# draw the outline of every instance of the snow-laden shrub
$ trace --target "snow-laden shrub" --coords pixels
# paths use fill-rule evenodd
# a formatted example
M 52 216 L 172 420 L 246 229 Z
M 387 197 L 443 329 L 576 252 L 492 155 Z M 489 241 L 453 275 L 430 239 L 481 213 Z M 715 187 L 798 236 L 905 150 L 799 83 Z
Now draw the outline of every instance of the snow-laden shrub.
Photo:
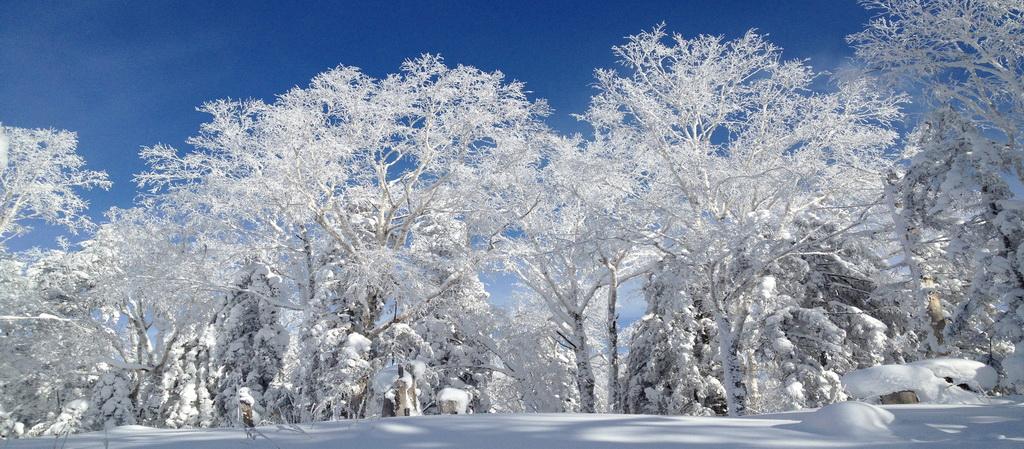
M 89 407 L 88 401 L 82 399 L 78 399 L 69 402 L 64 406 L 60 414 L 56 416 L 52 422 L 46 422 L 38 424 L 29 431 L 29 435 L 34 436 L 58 436 L 78 432 L 82 427 L 82 419 Z
M 18 421 L 16 415 L 12 412 L 5 412 L 2 406 L 0 406 L 0 439 L 11 438 L 16 438 L 22 436 L 25 431 L 24 424 Z
M 104 428 L 122 425 L 136 425 L 136 412 L 134 404 L 130 397 L 132 387 L 128 372 L 115 369 L 102 374 L 93 389 L 92 396 L 92 418 L 95 427 Z

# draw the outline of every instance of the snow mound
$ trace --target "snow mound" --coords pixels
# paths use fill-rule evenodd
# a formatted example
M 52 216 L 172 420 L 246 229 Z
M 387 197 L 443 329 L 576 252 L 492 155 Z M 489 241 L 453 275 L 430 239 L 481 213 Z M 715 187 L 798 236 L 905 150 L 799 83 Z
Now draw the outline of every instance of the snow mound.
M 996 386 L 998 379 L 997 372 L 991 367 L 983 363 L 971 360 L 952 358 L 937 358 L 918 361 L 909 364 L 929 369 L 936 376 L 940 378 L 951 378 L 954 384 L 966 384 L 976 391 L 989 390 Z
M 840 435 L 848 437 L 869 438 L 874 438 L 891 435 L 890 425 L 895 421 L 895 416 L 889 411 L 867 403 L 852 401 L 831 404 L 809 413 L 795 428 L 802 431 L 825 435 Z
M 466 414 L 471 397 L 470 393 L 464 390 L 456 388 L 447 387 L 442 389 L 437 393 L 436 400 L 446 412 L 458 414 Z
M 906 390 L 914 391 L 921 402 L 928 402 L 950 404 L 977 404 L 982 402 L 978 396 L 948 383 L 943 379 L 935 375 L 932 370 L 922 366 L 910 365 L 880 365 L 872 367 L 849 372 L 842 377 L 842 382 L 847 392 L 855 398 L 866 400 L 873 400 L 883 395 Z

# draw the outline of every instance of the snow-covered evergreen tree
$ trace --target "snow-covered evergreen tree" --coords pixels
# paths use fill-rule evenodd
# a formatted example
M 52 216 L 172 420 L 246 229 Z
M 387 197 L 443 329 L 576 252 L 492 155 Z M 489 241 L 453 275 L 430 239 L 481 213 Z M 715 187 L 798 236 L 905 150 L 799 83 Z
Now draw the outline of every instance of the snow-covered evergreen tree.
M 444 293 L 438 296 L 422 316 L 414 321 L 413 327 L 430 347 L 430 358 L 424 358 L 422 354 L 416 358 L 426 363 L 427 369 L 435 373 L 429 387 L 433 393 L 449 386 L 469 392 L 471 400 L 468 405 L 473 411 L 486 412 L 492 408 L 488 385 L 493 373 L 497 349 L 494 340 L 495 326 L 487 293 L 478 275 L 482 267 L 474 265 L 468 235 L 464 223 L 439 215 L 427 217 L 418 227 L 412 249 L 421 256 L 417 263 L 426 270 L 425 276 L 439 286 L 459 271 L 471 272 L 454 282 L 449 282 Z
M 715 344 L 716 330 L 712 317 L 700 306 L 701 292 L 691 290 L 683 277 L 678 276 L 679 267 L 673 266 L 674 259 L 669 258 L 660 262 L 657 269 L 648 277 L 644 290 L 647 307 L 646 313 L 633 327 L 626 368 L 625 411 L 629 413 L 657 414 L 713 415 L 726 413 L 725 390 L 720 380 L 721 365 L 716 360 L 719 351 Z
M 214 406 L 214 395 L 210 392 L 216 381 L 215 373 L 210 370 L 214 368 L 211 358 L 211 339 L 207 334 L 212 334 L 212 328 L 179 346 L 169 354 L 174 360 L 164 375 L 167 386 L 168 397 L 163 408 L 163 425 L 172 428 L 195 427 L 209 427 L 215 423 L 216 412 Z
M 137 413 L 135 409 L 135 403 L 132 397 L 134 393 L 133 388 L 134 382 L 127 377 L 132 374 L 124 370 L 110 369 L 100 375 L 99 379 L 93 387 L 93 391 L 90 400 L 92 407 L 90 411 L 93 427 L 103 429 L 124 425 L 133 425 L 137 423 L 136 419 Z
M 268 392 L 281 373 L 289 336 L 280 322 L 278 304 L 283 293 L 282 279 L 264 264 L 253 262 L 243 267 L 235 291 L 225 298 L 225 303 L 214 324 L 216 343 L 213 352 L 214 363 L 218 368 L 216 388 L 214 399 L 216 414 L 223 424 L 241 425 L 238 410 L 238 390 L 247 386 L 254 400 L 253 409 L 261 416 L 266 416 L 266 405 L 262 395 Z
M 871 315 L 882 308 L 875 305 L 873 274 L 885 267 L 875 250 L 858 236 L 845 236 L 828 239 L 821 239 L 835 231 L 829 226 L 813 221 L 796 224 L 817 230 L 807 233 L 813 249 L 800 256 L 781 259 L 770 265 L 761 279 L 752 317 L 752 328 L 746 370 L 751 381 L 751 408 L 760 413 L 822 406 L 845 399 L 839 376 L 851 370 L 876 365 L 884 360 L 890 348 L 886 324 Z

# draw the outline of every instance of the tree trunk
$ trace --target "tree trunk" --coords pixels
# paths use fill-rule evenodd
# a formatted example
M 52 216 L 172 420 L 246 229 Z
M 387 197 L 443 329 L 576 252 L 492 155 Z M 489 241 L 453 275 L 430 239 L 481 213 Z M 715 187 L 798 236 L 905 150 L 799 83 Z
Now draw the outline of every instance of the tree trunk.
M 580 396 L 580 412 L 585 413 L 592 413 L 596 412 L 596 407 L 595 386 L 596 382 L 590 358 L 589 349 L 586 338 L 583 317 L 580 315 L 572 315 L 574 322 L 574 350 L 577 370 L 576 375 L 577 388 Z
M 929 338 L 934 337 L 936 344 L 935 353 L 939 355 L 945 354 L 944 347 L 944 329 L 946 325 L 946 319 L 941 302 L 941 298 L 938 292 L 935 288 L 935 281 L 931 276 L 925 275 L 922 280 L 921 284 L 924 288 L 927 299 L 927 311 L 929 318 L 932 334 Z
M 925 285 L 928 278 L 917 258 L 915 252 L 918 242 L 918 230 L 908 219 L 906 205 L 896 198 L 897 188 L 895 179 L 890 179 L 885 192 L 889 204 L 892 209 L 895 230 L 903 257 L 903 262 L 909 270 L 913 284 L 911 288 L 916 304 L 923 308 L 925 316 L 929 322 L 929 326 L 922 326 L 925 333 L 926 343 L 925 351 L 928 356 L 933 356 L 942 352 L 942 332 L 936 332 L 936 313 L 933 308 L 932 303 L 933 298 Z M 924 319 L 920 314 L 915 313 L 917 319 Z M 941 315 L 941 303 L 938 303 L 938 310 Z M 916 324 L 913 328 L 920 328 Z
M 739 342 L 736 337 L 736 332 L 726 318 L 720 316 L 716 319 L 719 335 L 719 348 L 723 374 L 723 384 L 726 390 L 727 411 L 729 416 L 743 416 L 746 412 L 746 400 L 747 393 L 738 351 Z
M 619 379 L 618 332 L 617 296 L 618 282 L 617 272 L 613 267 L 609 267 L 611 278 L 608 288 L 607 320 L 609 368 L 608 392 L 609 396 L 609 408 L 612 413 L 617 413 L 621 412 L 621 387 Z

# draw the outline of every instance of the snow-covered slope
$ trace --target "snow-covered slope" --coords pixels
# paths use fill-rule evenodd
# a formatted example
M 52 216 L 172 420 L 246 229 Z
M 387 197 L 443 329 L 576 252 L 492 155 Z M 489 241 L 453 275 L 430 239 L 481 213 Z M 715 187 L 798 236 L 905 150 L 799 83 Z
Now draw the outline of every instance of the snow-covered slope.
M 1024 397 L 1014 401 L 1000 400 L 985 406 L 938 405 L 889 406 L 884 408 L 895 415 L 862 428 L 878 431 L 849 432 L 841 427 L 866 414 L 858 408 L 853 414 L 840 409 L 857 407 L 826 407 L 823 412 L 809 411 L 741 418 L 558 414 L 431 416 L 321 423 L 293 428 L 263 427 L 257 440 L 247 440 L 243 429 L 188 430 L 161 430 L 137 426 L 119 427 L 105 436 L 102 432 L 71 436 L 64 446 L 69 449 L 134 448 L 164 449 L 265 448 L 298 449 L 331 448 L 384 449 L 421 448 L 549 449 L 610 448 L 667 448 L 690 447 L 704 448 L 885 447 L 970 448 L 1024 448 Z M 4 449 L 49 449 L 54 447 L 54 439 L 26 439 L 0 443 Z M 830 421 L 837 427 L 830 432 Z

